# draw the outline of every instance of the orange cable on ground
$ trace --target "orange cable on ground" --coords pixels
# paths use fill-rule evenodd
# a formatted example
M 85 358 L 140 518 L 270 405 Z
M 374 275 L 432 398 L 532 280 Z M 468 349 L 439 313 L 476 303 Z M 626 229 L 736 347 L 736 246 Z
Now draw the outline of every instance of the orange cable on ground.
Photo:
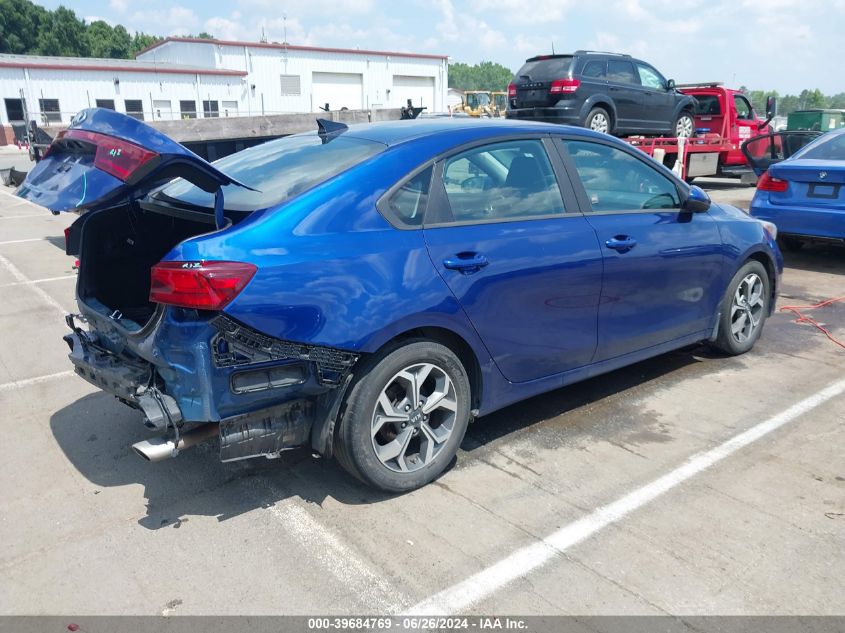
M 807 323 L 815 327 L 827 336 L 827 338 L 835 344 L 845 349 L 845 344 L 832 335 L 828 330 L 814 319 L 802 313 L 802 310 L 809 310 L 822 308 L 835 303 L 845 301 L 845 297 L 839 297 L 826 300 L 813 305 L 799 306 L 783 306 L 778 311 L 790 311 L 798 318 L 794 319 L 796 323 Z

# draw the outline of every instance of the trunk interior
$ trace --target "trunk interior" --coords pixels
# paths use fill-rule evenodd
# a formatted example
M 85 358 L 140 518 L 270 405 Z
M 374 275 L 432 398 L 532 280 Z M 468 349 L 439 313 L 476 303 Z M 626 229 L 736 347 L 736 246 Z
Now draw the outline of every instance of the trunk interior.
M 157 304 L 149 302 L 150 280 L 150 269 L 178 243 L 192 236 L 214 231 L 213 217 L 209 216 L 208 221 L 199 221 L 142 209 L 136 205 L 125 205 L 97 213 L 84 224 L 81 243 L 79 296 L 89 307 L 112 317 L 129 331 L 140 330 L 154 315 Z

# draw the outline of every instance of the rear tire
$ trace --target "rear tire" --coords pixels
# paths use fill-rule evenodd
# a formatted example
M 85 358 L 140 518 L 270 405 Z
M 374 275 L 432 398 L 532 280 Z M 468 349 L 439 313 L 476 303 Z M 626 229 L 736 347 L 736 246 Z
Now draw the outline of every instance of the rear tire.
M 342 467 L 368 485 L 390 492 L 405 492 L 421 487 L 436 478 L 451 464 L 463 439 L 469 422 L 471 393 L 467 374 L 459 359 L 450 349 L 437 343 L 417 339 L 386 350 L 366 361 L 346 400 L 336 437 L 334 451 Z
M 682 112 L 677 118 L 673 127 L 673 133 L 675 138 L 689 138 L 693 136 L 695 132 L 694 121 L 693 116 L 688 112 Z
M 584 127 L 591 130 L 607 134 L 611 134 L 612 130 L 611 119 L 609 114 L 604 108 L 598 107 L 594 107 L 588 114 L 584 123 Z
M 728 355 L 740 355 L 750 350 L 759 338 L 769 312 L 771 297 L 771 283 L 765 267 L 757 260 L 750 260 L 743 265 L 732 279 L 720 304 L 720 313 L 717 339 L 711 344 L 714 348 Z

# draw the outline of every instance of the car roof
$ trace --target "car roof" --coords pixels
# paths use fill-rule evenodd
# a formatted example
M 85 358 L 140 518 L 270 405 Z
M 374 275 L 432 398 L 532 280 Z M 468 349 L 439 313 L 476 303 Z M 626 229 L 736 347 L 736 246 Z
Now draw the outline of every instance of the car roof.
M 452 134 L 460 132 L 479 139 L 510 134 L 538 133 L 545 134 L 559 134 L 564 132 L 607 139 L 607 135 L 600 134 L 583 128 L 546 123 L 505 119 L 492 119 L 439 117 L 430 119 L 404 120 L 355 125 L 350 126 L 348 131 L 343 135 L 379 142 L 391 146 L 422 138 Z

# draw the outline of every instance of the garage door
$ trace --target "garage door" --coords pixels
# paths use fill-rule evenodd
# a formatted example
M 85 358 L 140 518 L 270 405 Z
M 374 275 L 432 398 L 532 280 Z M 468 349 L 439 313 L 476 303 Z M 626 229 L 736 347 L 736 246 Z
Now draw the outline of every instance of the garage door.
M 314 72 L 312 76 L 312 111 L 319 111 L 327 102 L 331 110 L 339 110 L 343 108 L 354 109 L 363 109 L 363 83 L 361 74 L 343 73 L 324 73 Z
M 424 106 L 430 111 L 434 110 L 435 83 L 433 77 L 407 76 L 393 75 L 393 88 L 391 94 L 391 102 L 394 107 L 402 107 L 406 105 L 408 99 L 411 99 L 414 106 Z

